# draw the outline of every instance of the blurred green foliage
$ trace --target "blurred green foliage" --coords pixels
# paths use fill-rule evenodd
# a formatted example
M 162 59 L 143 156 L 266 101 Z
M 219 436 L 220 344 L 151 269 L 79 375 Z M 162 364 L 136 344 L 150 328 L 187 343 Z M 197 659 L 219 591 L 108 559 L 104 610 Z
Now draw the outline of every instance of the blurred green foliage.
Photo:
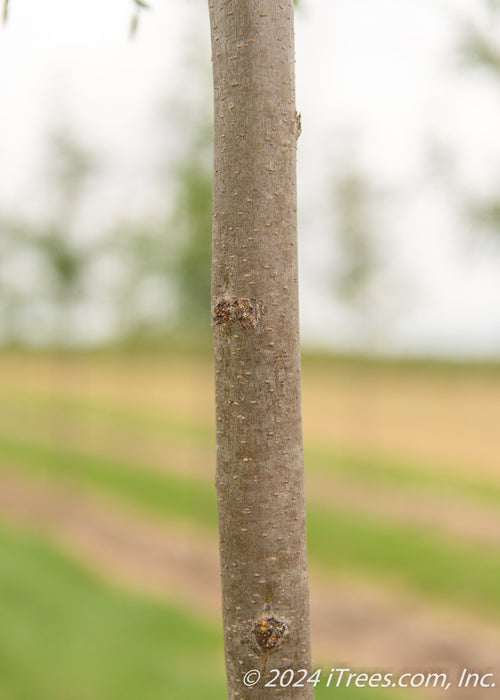
M 194 335 L 207 347 L 210 327 L 211 214 L 212 206 L 211 161 L 211 135 L 209 122 L 193 126 L 178 158 L 170 164 L 168 182 L 164 183 L 165 191 L 170 192 L 171 204 L 159 215 L 146 216 L 140 221 L 123 220 L 109 229 L 91 236 L 79 232 L 80 215 L 85 202 L 87 183 L 97 170 L 96 161 L 66 126 L 54 128 L 49 140 L 44 193 L 48 208 L 43 216 L 33 219 L 0 213 L 0 342 L 22 345 L 28 343 L 64 347 L 86 344 L 84 327 L 77 314 L 86 307 L 86 316 L 104 305 L 113 314 L 108 333 L 122 343 L 163 343 L 168 336 L 186 335 L 190 343 Z M 97 268 L 115 263 L 121 271 L 117 282 L 95 283 Z M 15 276 L 9 271 L 18 266 L 22 273 Z
M 459 16 L 458 23 L 459 29 L 458 54 L 461 70 L 479 69 L 491 78 L 497 91 L 500 87 L 500 50 L 498 38 L 500 29 L 500 3 L 496 0 L 480 0 L 479 11 L 474 19 L 465 13 Z M 448 163 L 444 173 L 448 186 L 455 195 L 456 207 L 464 217 L 477 239 L 477 233 L 485 233 L 493 242 L 497 242 L 500 234 L 500 194 L 497 183 L 482 188 L 483 192 L 473 191 L 457 182 L 455 176 L 456 164 L 452 158 Z
M 460 22 L 462 28 L 459 52 L 466 65 L 476 66 L 487 69 L 497 80 L 500 76 L 500 53 L 497 32 L 500 13 L 500 3 L 496 0 L 480 0 L 481 19 L 473 19 L 469 17 L 462 18 Z
M 187 143 L 181 158 L 174 167 L 175 178 L 174 200 L 175 204 L 170 225 L 174 239 L 173 263 L 171 271 L 178 296 L 178 312 L 179 326 L 210 326 L 211 245 L 212 219 L 212 141 L 211 124 L 208 122 L 199 126 L 197 131 Z
M 374 193 L 368 178 L 363 172 L 353 157 L 342 159 L 339 165 L 339 174 L 333 182 L 333 214 L 335 222 L 335 240 L 338 250 L 338 263 L 335 267 L 333 276 L 334 290 L 340 299 L 357 307 L 364 307 L 376 266 L 373 238 L 373 214 L 371 210 L 373 206 Z
M 86 239 L 75 234 L 80 206 L 84 197 L 87 180 L 97 165 L 88 151 L 78 143 L 66 125 L 61 125 L 54 129 L 49 138 L 49 153 L 44 193 L 50 204 L 48 212 L 36 220 L 0 215 L 0 237 L 2 241 L 3 255 L 0 267 L 0 279 L 6 290 L 3 297 L 2 332 L 4 341 L 22 344 L 31 338 L 36 338 L 37 305 L 49 310 L 50 326 L 42 336 L 42 340 L 52 345 L 71 346 L 75 340 L 73 333 L 73 318 L 76 308 L 84 298 L 86 282 L 96 261 L 103 255 L 108 241 Z M 26 256 L 35 264 L 35 272 L 26 267 L 24 280 L 10 278 L 8 274 L 9 267 L 18 263 Z M 33 317 L 34 321 L 22 322 Z

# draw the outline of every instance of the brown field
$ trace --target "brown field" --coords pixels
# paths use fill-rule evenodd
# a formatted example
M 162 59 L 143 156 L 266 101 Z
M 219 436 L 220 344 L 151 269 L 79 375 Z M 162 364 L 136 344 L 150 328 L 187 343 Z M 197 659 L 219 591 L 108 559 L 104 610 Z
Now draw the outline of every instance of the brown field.
M 212 368 L 209 361 L 192 357 L 103 355 L 60 356 L 3 354 L 0 358 L 0 433 L 22 441 L 56 446 L 83 454 L 127 460 L 154 472 L 174 473 L 211 483 L 214 477 Z M 304 365 L 303 396 L 305 443 L 309 446 L 391 459 L 402 471 L 420 464 L 430 473 L 469 476 L 500 486 L 500 371 L 430 369 L 307 360 Z M 167 522 L 115 498 L 81 492 L 62 480 L 49 480 L 18 470 L 15 461 L 0 454 L 0 517 L 43 534 L 116 585 L 135 588 L 195 609 L 213 621 L 219 618 L 219 602 L 216 537 L 172 520 Z M 318 567 L 311 568 L 314 639 L 317 659 L 326 662 L 341 656 L 360 666 L 423 667 L 498 666 L 500 627 L 486 618 L 440 604 L 402 586 L 368 580 L 356 574 L 327 575 Z M 397 530 L 403 523 L 444 537 L 449 541 L 490 547 L 495 558 L 500 548 L 500 519 L 497 506 L 469 499 L 467 493 L 422 493 L 410 487 L 396 491 L 382 483 L 365 483 L 359 478 L 307 468 L 307 488 L 310 502 L 334 509 L 338 507 L 388 522 Z M 448 692 L 446 697 L 475 698 L 478 694 Z
M 332 362 L 315 367 L 314 361 L 304 362 L 303 383 L 303 420 L 305 441 L 361 450 L 382 456 L 412 458 L 463 472 L 478 471 L 500 479 L 500 372 L 446 371 L 365 365 Z M 210 362 L 194 358 L 111 356 L 56 357 L 3 355 L 0 362 L 0 391 L 45 399 L 58 398 L 99 401 L 143 411 L 149 415 L 174 414 L 180 420 L 208 423 L 213 422 L 214 408 L 212 368 Z M 50 400 L 47 406 L 47 420 L 50 416 Z

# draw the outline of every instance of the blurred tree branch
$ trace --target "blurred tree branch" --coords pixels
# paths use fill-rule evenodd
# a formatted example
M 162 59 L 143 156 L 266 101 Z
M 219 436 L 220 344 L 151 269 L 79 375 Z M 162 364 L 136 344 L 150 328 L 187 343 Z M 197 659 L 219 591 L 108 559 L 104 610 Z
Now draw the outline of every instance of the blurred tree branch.
M 481 22 L 471 20 L 462 24 L 462 34 L 459 46 L 459 52 L 467 66 L 484 68 L 493 79 L 497 88 L 500 84 L 500 49 L 498 40 L 500 25 L 500 0 L 484 0 L 483 5 L 484 16 Z M 500 235 L 500 192 L 496 190 L 481 197 L 465 197 L 466 216 L 475 229 L 479 229 L 496 236 Z
M 147 10 L 152 9 L 150 5 L 142 0 L 132 0 L 135 6 L 135 11 L 133 15 L 132 15 L 129 33 L 129 37 L 132 38 L 136 35 L 138 28 L 140 12 L 145 9 Z

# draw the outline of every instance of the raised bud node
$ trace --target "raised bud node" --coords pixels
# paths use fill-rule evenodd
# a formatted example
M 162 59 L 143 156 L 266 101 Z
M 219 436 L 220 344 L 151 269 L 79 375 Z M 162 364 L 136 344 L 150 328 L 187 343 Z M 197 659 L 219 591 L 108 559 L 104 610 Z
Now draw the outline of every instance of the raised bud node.
M 264 651 L 269 651 L 280 647 L 284 639 L 288 633 L 288 627 L 285 622 L 279 620 L 274 617 L 262 617 L 256 622 L 253 632 L 256 641 L 259 647 Z
M 213 319 L 215 325 L 228 325 L 234 322 L 238 323 L 242 329 L 246 330 L 255 329 L 266 310 L 265 305 L 257 299 L 241 298 L 223 298 L 217 302 L 214 308 Z

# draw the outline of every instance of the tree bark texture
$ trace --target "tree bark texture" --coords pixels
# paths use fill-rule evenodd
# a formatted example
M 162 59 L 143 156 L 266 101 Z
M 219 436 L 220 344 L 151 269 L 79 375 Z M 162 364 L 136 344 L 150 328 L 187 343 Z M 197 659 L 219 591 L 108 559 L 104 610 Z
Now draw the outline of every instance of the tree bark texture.
M 265 687 L 271 669 L 312 669 L 306 547 L 304 481 L 301 416 L 301 384 L 298 309 L 296 198 L 296 146 L 301 124 L 295 110 L 293 0 L 219 0 L 210 4 L 215 111 L 212 305 L 216 382 L 217 473 L 224 635 L 229 698 L 313 698 L 311 683 L 302 688 Z M 262 672 L 262 680 L 250 689 L 244 685 L 244 674 L 252 668 Z

